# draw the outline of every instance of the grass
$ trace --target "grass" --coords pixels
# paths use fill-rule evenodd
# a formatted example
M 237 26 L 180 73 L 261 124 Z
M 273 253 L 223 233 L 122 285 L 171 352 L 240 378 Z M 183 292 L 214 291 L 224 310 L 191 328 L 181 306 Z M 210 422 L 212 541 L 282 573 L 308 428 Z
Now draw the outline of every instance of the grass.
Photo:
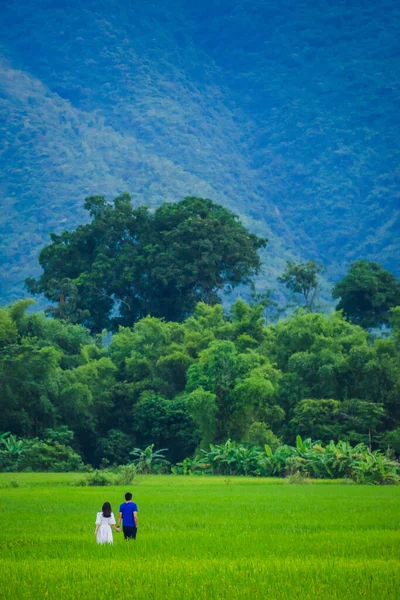
M 1 474 L 0 515 L 2 519 L 0 542 L 0 587 L 2 600 L 24 598 L 91 599 L 128 598 L 173 600 L 324 598 L 341 600 L 359 598 L 397 598 L 400 584 L 399 544 L 400 488 L 331 484 L 289 485 L 277 480 L 159 476 L 139 478 L 132 491 L 139 506 L 140 523 L 137 542 L 125 543 L 121 534 L 114 534 L 114 547 L 98 547 L 93 536 L 95 515 L 104 501 L 110 501 L 116 513 L 125 489 L 121 487 L 87 488 L 68 486 L 77 475 Z

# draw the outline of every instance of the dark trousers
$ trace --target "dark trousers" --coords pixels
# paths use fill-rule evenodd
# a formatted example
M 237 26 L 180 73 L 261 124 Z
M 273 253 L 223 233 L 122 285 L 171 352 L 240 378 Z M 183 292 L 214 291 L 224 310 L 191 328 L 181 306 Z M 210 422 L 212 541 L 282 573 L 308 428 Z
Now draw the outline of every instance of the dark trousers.
M 137 531 L 137 527 L 135 526 L 123 526 L 123 531 L 125 540 L 130 539 L 136 539 Z

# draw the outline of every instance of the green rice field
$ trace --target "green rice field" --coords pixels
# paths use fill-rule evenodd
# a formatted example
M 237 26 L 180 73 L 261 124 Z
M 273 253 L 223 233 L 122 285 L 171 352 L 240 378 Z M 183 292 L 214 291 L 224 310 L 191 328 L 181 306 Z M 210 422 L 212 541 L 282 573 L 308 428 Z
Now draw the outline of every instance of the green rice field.
M 163 599 L 317 599 L 398 599 L 400 595 L 400 488 L 350 485 L 328 482 L 300 485 L 289 484 L 283 480 L 242 478 L 158 476 L 139 477 L 130 490 L 123 487 L 75 487 L 69 484 L 80 476 L 71 474 L 0 474 L 0 596 L 2 600 L 31 599 Z M 126 543 L 121 533 L 114 534 L 114 546 L 97 546 L 94 535 L 94 519 L 104 501 L 110 501 L 116 514 L 125 491 L 131 491 L 139 507 L 139 527 L 137 540 Z

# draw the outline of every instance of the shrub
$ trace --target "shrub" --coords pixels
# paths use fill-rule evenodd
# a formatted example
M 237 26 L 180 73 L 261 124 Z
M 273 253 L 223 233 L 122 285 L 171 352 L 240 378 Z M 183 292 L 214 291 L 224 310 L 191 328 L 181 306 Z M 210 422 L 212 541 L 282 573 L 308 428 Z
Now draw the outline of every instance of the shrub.
M 86 468 L 80 456 L 70 447 L 55 441 L 43 441 L 35 438 L 32 440 L 25 440 L 26 444 L 26 449 L 18 464 L 18 470 L 25 470 L 55 472 L 84 472 Z
M 114 485 L 129 485 L 133 482 L 137 472 L 136 467 L 132 464 L 127 465 L 122 465 L 113 470 L 114 476 Z
M 65 439 L 71 439 L 69 430 L 55 431 L 57 430 L 46 430 L 54 435 L 44 441 L 38 438 L 28 439 L 19 439 L 15 436 L 9 434 L 0 440 L 0 470 L 9 472 L 22 471 L 28 472 L 32 471 L 57 472 L 80 472 L 88 470 L 81 458 L 71 447 L 60 442 L 61 436 Z
M 263 447 L 266 443 L 274 450 L 281 445 L 281 441 L 267 426 L 264 422 L 253 422 L 247 431 L 244 440 L 247 444 L 256 445 Z
M 303 474 L 298 471 L 296 471 L 296 472 L 292 474 L 287 478 L 287 482 L 290 484 L 309 484 L 310 482 Z
M 97 486 L 101 487 L 105 486 L 124 485 L 131 485 L 136 475 L 136 469 L 134 465 L 122 465 L 113 469 L 95 470 L 84 477 L 72 483 L 71 485 L 82 486 Z
M 114 479 L 107 472 L 103 471 L 95 470 L 76 482 L 75 485 L 84 486 L 107 486 L 114 485 Z

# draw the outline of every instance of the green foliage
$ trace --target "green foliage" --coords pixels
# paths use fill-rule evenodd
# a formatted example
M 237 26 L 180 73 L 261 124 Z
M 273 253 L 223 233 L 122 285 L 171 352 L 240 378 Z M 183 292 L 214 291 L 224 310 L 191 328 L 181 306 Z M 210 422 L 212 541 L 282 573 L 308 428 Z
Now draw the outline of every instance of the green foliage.
M 144 393 L 139 401 L 132 409 L 133 423 L 132 428 L 137 443 L 144 447 L 152 445 L 158 447 L 169 447 L 168 458 L 171 462 L 175 462 L 187 453 L 193 453 L 197 445 L 199 438 L 196 426 L 184 397 L 177 397 L 172 400 L 168 400 L 158 395 Z
M 199 388 L 187 395 L 187 404 L 189 412 L 198 426 L 202 436 L 200 444 L 202 448 L 208 447 L 213 440 L 215 436 L 217 425 L 217 416 L 218 408 L 216 402 L 216 395 L 211 392 Z
M 386 432 L 383 436 L 381 442 L 382 447 L 386 448 L 390 451 L 393 451 L 399 458 L 400 454 L 400 427 L 398 427 L 391 431 Z
M 65 324 L 46 318 L 42 314 L 26 315 L 25 311 L 29 303 L 19 302 L 8 309 L 1 309 L 0 313 L 5 315 L 14 328 L 13 338 L 0 349 L 0 416 L 0 429 L 9 429 L 21 436 L 43 436 L 46 428 L 51 428 L 59 424 L 60 397 L 63 372 L 79 365 L 84 362 L 81 352 L 82 346 L 90 341 L 90 333 L 82 327 Z M 72 425 L 67 418 L 68 426 Z
M 341 409 L 341 415 L 343 419 L 342 431 L 348 440 L 354 443 L 362 442 L 371 445 L 373 440 L 376 444 L 377 436 L 377 431 L 381 428 L 386 416 L 386 410 L 383 404 L 376 402 L 363 401 L 356 399 L 350 399 L 342 402 Z
M 360 441 L 366 442 L 370 430 L 375 445 L 378 441 L 378 433 L 384 427 L 383 412 L 392 419 L 397 419 L 398 410 L 394 395 L 398 385 L 400 370 L 399 356 L 394 334 L 387 339 L 368 340 L 368 334 L 360 328 L 348 323 L 337 313 L 329 317 L 316 314 L 296 315 L 269 328 L 262 350 L 275 360 L 282 373 L 279 385 L 278 402 L 285 410 L 289 420 L 301 411 L 304 403 L 298 408 L 299 403 L 312 398 L 312 403 L 307 404 L 308 408 L 321 406 L 316 402 L 329 398 L 342 403 L 330 414 L 325 433 L 321 430 L 316 434 L 309 429 L 301 430 L 304 435 L 317 435 L 327 442 L 331 437 L 348 439 L 356 443 Z M 296 421 L 292 429 L 287 422 L 284 426 L 285 438 L 290 441 L 289 431 L 293 434 L 298 425 Z M 380 414 L 377 424 L 372 422 L 375 408 Z M 304 416 L 304 425 L 307 429 L 308 416 Z M 322 410 L 320 422 L 324 420 Z
M 0 309 L 0 342 L 1 348 L 15 341 L 17 337 L 18 333 L 17 326 L 10 315 L 10 311 L 4 309 Z
M 85 324 L 94 332 L 129 325 L 148 315 L 179 321 L 192 313 L 196 304 L 201 301 L 213 304 L 219 302 L 218 292 L 228 286 L 232 289 L 241 284 L 250 282 L 251 278 L 261 268 L 257 252 L 267 241 L 249 233 L 234 214 L 207 199 L 188 197 L 175 204 L 165 203 L 152 214 L 145 206 L 134 209 L 128 193 L 114 199 L 112 206 L 101 196 L 86 198 L 85 206 L 93 221 L 72 231 L 51 235 L 52 243 L 41 251 L 39 258 L 43 273 L 38 280 L 28 279 L 27 286 L 31 293 L 44 295 L 58 305 L 49 309 L 55 317 Z M 118 317 L 111 316 L 117 311 Z
M 247 447 L 228 439 L 224 444 L 216 445 L 211 444 L 208 451 L 202 450 L 204 455 L 203 460 L 207 465 L 207 473 L 223 475 L 261 475 L 262 471 L 259 459 L 260 455 L 260 450 L 256 447 Z
M 77 481 L 77 485 L 82 486 L 95 486 L 101 487 L 106 486 L 113 485 L 113 479 L 104 471 L 95 470 L 91 473 L 87 475 L 83 478 Z
M 3 434 L 0 439 L 0 467 L 1 471 L 17 471 L 21 460 L 27 449 L 25 441 L 17 438 L 17 436 L 11 434 L 8 432 Z
M 66 445 L 55 439 L 54 432 L 50 431 L 49 437 L 45 440 L 41 440 L 37 438 L 29 439 L 20 439 L 13 435 L 6 436 L 0 440 L 0 470 L 5 471 L 32 471 L 61 472 L 80 471 L 87 470 L 80 456 L 68 445 Z M 65 428 L 62 432 L 65 442 L 67 431 Z
M 253 422 L 245 436 L 244 441 L 247 443 L 255 445 L 264 446 L 268 445 L 272 450 L 276 449 L 281 443 L 280 438 L 275 435 L 271 429 L 270 430 L 264 422 Z
M 73 441 L 74 436 L 73 431 L 69 430 L 67 426 L 63 425 L 56 428 L 49 428 L 45 430 L 44 435 L 45 439 L 51 442 L 56 442 L 65 446 L 71 445 Z
M 297 404 L 294 410 L 294 417 L 290 422 L 293 432 L 299 432 L 301 436 L 308 437 L 312 435 L 319 439 L 327 440 L 332 439 L 339 439 L 341 431 L 340 424 L 338 417 L 339 416 L 341 403 L 335 400 L 322 400 L 304 399 Z
M 309 484 L 310 480 L 305 477 L 298 471 L 297 471 L 291 475 L 288 476 L 287 481 L 290 484 L 300 485 Z
M 154 443 L 142 450 L 139 448 L 135 448 L 129 454 L 134 457 L 132 461 L 136 468 L 138 473 L 143 474 L 147 474 L 158 473 L 166 470 L 170 464 L 164 455 L 167 449 L 161 449 L 154 451 Z
M 319 277 L 320 274 L 324 272 L 325 268 L 321 265 L 317 265 L 314 261 L 309 261 L 305 263 L 301 263 L 297 264 L 288 260 L 286 268 L 282 275 L 278 278 L 280 282 L 284 284 L 286 288 L 294 294 L 301 295 L 303 298 L 305 308 L 311 312 L 315 310 L 316 304 L 321 283 Z
M 0 427 L 27 443 L 34 438 L 53 448 L 41 463 L 37 455 L 31 462 L 41 469 L 53 468 L 50 464 L 68 462 L 56 444 L 70 448 L 93 467 L 128 463 L 131 448 L 168 448 L 166 457 L 173 465 L 203 449 L 230 439 L 235 443 L 270 447 L 274 453 L 280 445 L 293 446 L 296 434 L 328 444 L 333 439 L 399 452 L 394 431 L 400 420 L 400 350 L 396 310 L 392 311 L 393 328 L 384 337 L 370 336 L 364 329 L 349 322 L 339 313 L 328 315 L 300 312 L 270 325 L 265 324 L 262 305 L 249 305 L 239 298 L 227 314 L 221 305 L 198 304 L 192 316 L 179 324 L 148 316 L 131 328 L 122 327 L 107 344 L 97 337 L 93 339 L 85 328 L 38 314 L 26 315 L 23 305 L 2 309 L 5 336 L 0 351 Z M 275 459 L 270 473 L 285 472 L 280 460 Z
M 23 459 L 19 464 L 21 470 L 60 472 L 82 471 L 86 469 L 81 457 L 68 446 L 63 445 L 56 441 L 43 441 L 36 438 L 29 441 L 27 449 L 24 454 Z
M 379 327 L 390 324 L 390 310 L 400 305 L 400 282 L 392 273 L 382 268 L 378 263 L 360 260 L 351 264 L 349 271 L 343 279 L 335 284 L 332 294 L 335 299 L 341 298 L 335 309 L 342 310 L 348 319 L 352 322 L 366 328 Z
M 208 347 L 200 353 L 198 361 L 189 368 L 187 376 L 187 391 L 192 393 L 196 391 L 205 391 L 214 396 L 212 407 L 213 412 L 217 407 L 217 426 L 215 430 L 216 439 L 220 439 L 232 434 L 237 439 L 241 439 L 255 417 L 269 418 L 270 421 L 281 421 L 284 414 L 283 410 L 276 406 L 276 388 L 278 375 L 265 358 L 250 350 L 243 353 L 238 352 L 234 343 L 226 340 L 211 342 Z
M 396 339 L 400 344 L 400 306 L 395 307 L 390 309 L 390 314 L 389 319 L 395 333 Z
M 122 465 L 113 468 L 101 470 L 94 470 L 80 479 L 73 482 L 73 485 L 80 486 L 93 486 L 98 487 L 122 485 L 129 485 L 133 483 L 136 476 L 137 471 L 134 465 L 130 464 L 131 465 Z
M 378 450 L 372 452 L 365 444 L 359 444 L 353 447 L 347 442 L 340 441 L 335 444 L 332 440 L 325 447 L 319 442 L 313 442 L 309 439 L 304 440 L 297 434 L 296 439 L 296 447 L 279 444 L 273 451 L 269 445 L 265 445 L 265 452 L 256 446 L 248 446 L 228 440 L 225 444 L 215 445 L 211 444 L 208 450 L 204 450 L 192 461 L 187 460 L 179 465 L 184 475 L 199 472 L 219 475 L 288 476 L 335 479 L 342 478 L 349 478 L 358 483 L 389 484 L 400 484 L 400 464 Z
M 134 480 L 136 476 L 137 470 L 135 466 L 131 464 L 126 465 L 121 465 L 114 469 L 113 472 L 115 476 L 114 481 L 114 485 L 130 485 Z
M 110 464 L 123 465 L 129 461 L 129 455 L 132 445 L 132 438 L 118 429 L 112 429 L 107 432 L 106 436 L 99 438 L 96 449 L 96 460 L 100 463 L 106 459 Z

